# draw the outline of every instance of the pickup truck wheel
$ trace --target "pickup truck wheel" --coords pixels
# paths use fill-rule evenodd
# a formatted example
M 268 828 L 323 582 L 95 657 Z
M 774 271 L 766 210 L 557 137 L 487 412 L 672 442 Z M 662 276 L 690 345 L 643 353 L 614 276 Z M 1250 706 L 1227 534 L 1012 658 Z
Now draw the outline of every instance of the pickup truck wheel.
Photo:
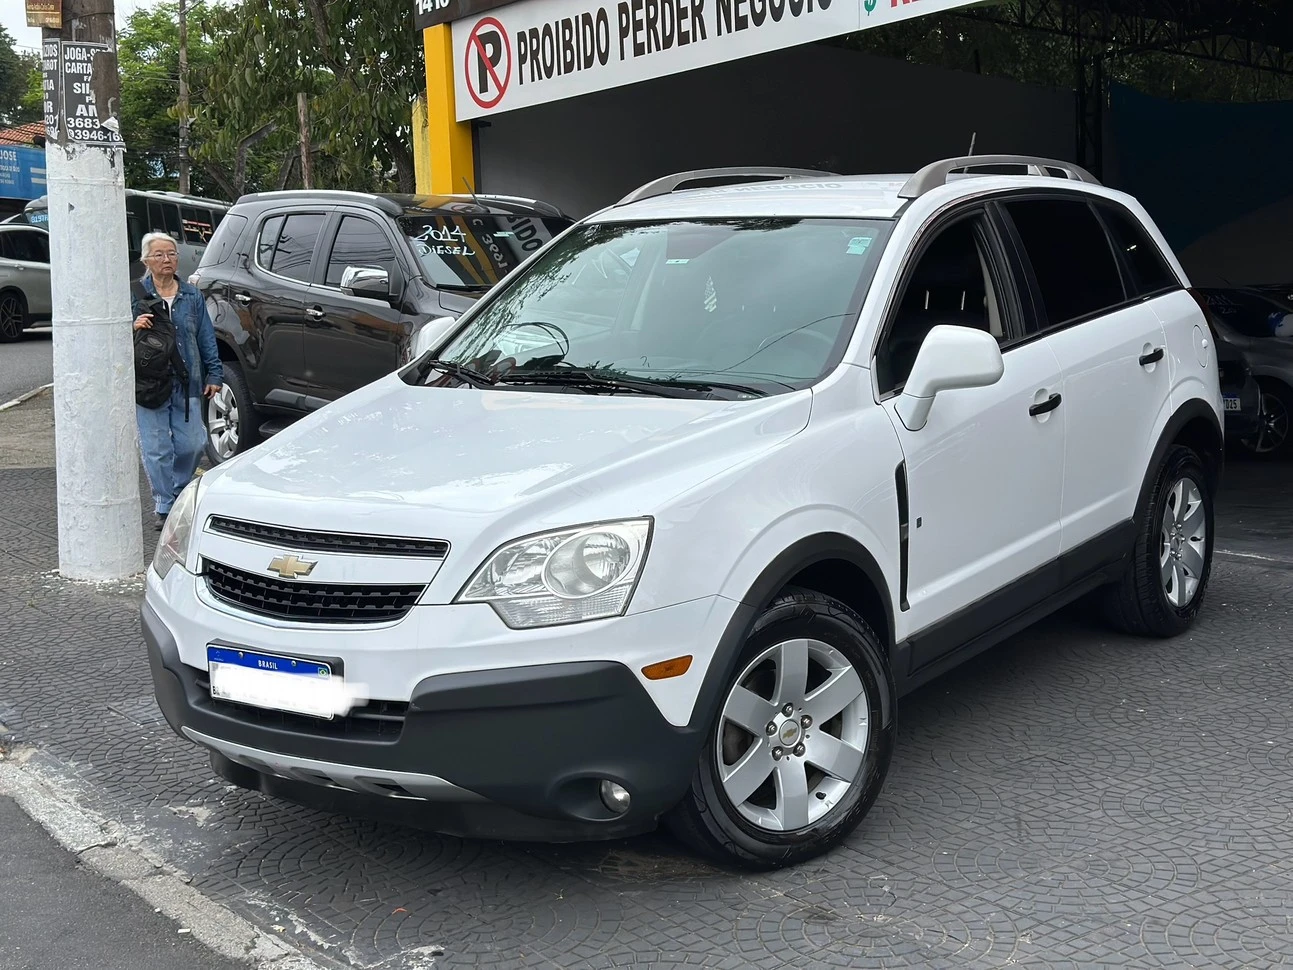
M 229 459 L 251 447 L 258 439 L 256 432 L 258 419 L 244 378 L 238 365 L 233 362 L 224 362 L 224 382 L 219 392 L 205 402 L 204 416 L 207 432 L 207 455 L 213 466 Z
M 726 685 L 689 791 L 664 821 L 670 830 L 693 849 L 746 869 L 765 870 L 798 863 L 824 853 L 844 839 L 861 821 L 879 794 L 890 761 L 894 740 L 895 689 L 883 646 L 864 619 L 840 602 L 807 590 L 788 590 L 759 615 L 732 676 Z
M 1180 635 L 1191 626 L 1203 603 L 1210 575 L 1214 543 L 1214 518 L 1213 499 L 1203 465 L 1193 450 L 1177 445 L 1167 453 L 1155 483 L 1137 517 L 1139 528 L 1131 559 L 1120 582 L 1106 593 L 1106 613 L 1116 627 L 1135 635 L 1165 638 Z

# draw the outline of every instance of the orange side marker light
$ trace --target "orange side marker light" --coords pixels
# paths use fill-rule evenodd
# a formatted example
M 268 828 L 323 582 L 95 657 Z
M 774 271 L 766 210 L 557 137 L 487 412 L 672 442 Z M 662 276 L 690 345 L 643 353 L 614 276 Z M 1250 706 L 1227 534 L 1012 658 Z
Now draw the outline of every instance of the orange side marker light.
M 647 679 L 654 680 L 661 680 L 681 676 L 689 670 L 693 659 L 691 655 L 687 655 L 651 664 L 643 668 L 642 672 Z

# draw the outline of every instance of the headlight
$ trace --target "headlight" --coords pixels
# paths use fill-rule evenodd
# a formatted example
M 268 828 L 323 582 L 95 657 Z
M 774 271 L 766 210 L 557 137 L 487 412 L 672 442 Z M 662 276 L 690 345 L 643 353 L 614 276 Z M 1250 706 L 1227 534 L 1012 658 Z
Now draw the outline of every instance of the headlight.
M 153 567 L 163 579 L 175 564 L 183 565 L 186 561 L 196 504 L 196 497 L 201 477 L 192 480 L 182 491 L 176 500 L 165 522 L 153 560 Z
M 649 518 L 590 525 L 529 537 L 504 546 L 489 558 L 457 597 L 458 602 L 489 602 L 509 628 L 531 628 L 620 616 L 626 610 L 646 556 L 651 530 Z

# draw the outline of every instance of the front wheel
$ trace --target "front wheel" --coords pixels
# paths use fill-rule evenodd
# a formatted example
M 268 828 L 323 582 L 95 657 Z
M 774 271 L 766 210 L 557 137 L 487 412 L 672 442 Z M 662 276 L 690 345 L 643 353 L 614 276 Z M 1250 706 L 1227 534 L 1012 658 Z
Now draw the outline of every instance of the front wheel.
M 747 640 L 735 672 L 723 691 L 718 711 L 687 794 L 664 820 L 673 833 L 698 851 L 749 869 L 764 870 L 794 864 L 822 854 L 843 840 L 862 820 L 880 792 L 894 744 L 895 687 L 882 643 L 863 618 L 838 601 L 808 590 L 787 590 L 760 615 Z
M 8 291 L 0 295 L 0 342 L 10 342 L 17 341 L 28 324 L 27 311 L 27 304 L 22 294 L 14 291 Z
M 207 455 L 213 466 L 229 459 L 251 447 L 257 440 L 257 418 L 245 380 L 238 365 L 233 362 L 224 362 L 224 381 L 220 390 L 210 399 L 205 402 L 205 422 L 207 433 Z
M 1106 607 L 1110 620 L 1121 630 L 1135 635 L 1167 638 L 1184 633 L 1192 624 L 1202 605 L 1210 576 L 1214 543 L 1214 518 L 1213 499 L 1205 470 L 1194 450 L 1177 445 L 1168 451 L 1153 487 L 1138 514 L 1138 532 L 1131 559 L 1121 581 L 1107 592 Z

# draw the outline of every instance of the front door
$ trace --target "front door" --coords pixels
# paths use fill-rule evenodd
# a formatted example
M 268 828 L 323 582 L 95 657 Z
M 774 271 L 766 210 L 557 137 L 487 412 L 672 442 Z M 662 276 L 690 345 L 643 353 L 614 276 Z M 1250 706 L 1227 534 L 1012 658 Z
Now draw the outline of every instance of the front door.
M 1045 340 L 1024 341 L 1016 290 L 997 232 L 982 209 L 975 208 L 934 229 L 906 275 L 900 302 L 878 346 L 875 364 L 879 392 L 903 447 L 909 507 L 905 611 L 909 616 L 912 673 L 1056 591 L 1065 431 L 1061 368 Z M 1005 373 L 995 385 L 940 393 L 922 430 L 909 432 L 895 412 L 897 399 L 926 333 L 936 325 L 968 326 L 991 332 L 1002 345 Z
M 346 268 L 374 268 L 386 271 L 392 283 L 392 292 L 398 292 L 402 272 L 391 237 L 382 225 L 365 215 L 349 212 L 340 215 L 329 245 L 323 248 L 327 263 L 323 281 L 312 286 L 305 297 L 306 334 L 305 347 L 306 373 L 312 395 L 323 401 L 332 401 L 399 368 L 401 348 L 410 331 L 401 310 L 390 301 L 349 295 L 340 288 Z

